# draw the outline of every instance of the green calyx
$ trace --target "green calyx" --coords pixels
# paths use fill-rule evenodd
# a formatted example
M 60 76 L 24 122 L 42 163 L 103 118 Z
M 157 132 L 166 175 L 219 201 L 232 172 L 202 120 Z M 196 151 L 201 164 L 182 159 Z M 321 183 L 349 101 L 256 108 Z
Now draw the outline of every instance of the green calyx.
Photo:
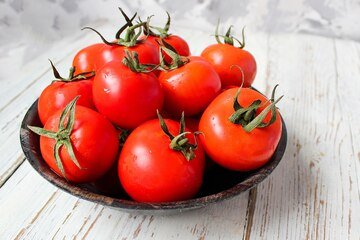
M 56 132 L 50 131 L 43 128 L 32 126 L 27 126 L 30 130 L 39 135 L 54 139 L 56 140 L 55 145 L 53 150 L 57 166 L 61 172 L 64 178 L 66 179 L 66 175 L 60 155 L 60 151 L 61 147 L 65 146 L 70 157 L 74 164 L 80 169 L 82 169 L 76 157 L 71 143 L 70 136 L 74 126 L 75 118 L 75 108 L 77 100 L 81 96 L 78 96 L 68 104 L 65 108 L 61 114 L 59 122 L 58 131 Z
M 220 20 L 219 20 L 216 27 L 215 32 L 215 37 L 216 41 L 220 44 L 227 44 L 234 46 L 234 45 L 236 41 L 239 45 L 238 49 L 239 48 L 241 49 L 245 47 L 245 36 L 244 31 L 245 27 L 242 28 L 242 41 L 238 40 L 238 39 L 231 35 L 231 30 L 233 26 L 232 25 L 230 26 L 225 34 L 226 35 L 219 35 L 218 30 L 219 32 L 219 28 Z M 224 39 L 224 43 L 222 41 L 221 43 L 220 37 Z
M 49 58 L 49 61 L 51 65 L 55 79 L 54 81 L 71 82 L 76 81 L 89 79 L 95 75 L 95 72 L 93 71 L 89 72 L 85 72 L 75 75 L 74 76 L 75 68 L 74 66 L 70 68 L 68 78 L 65 78 L 61 77 L 61 76 L 51 60 Z
M 179 134 L 176 136 L 172 135 L 169 130 L 164 120 L 160 114 L 158 110 L 157 112 L 158 117 L 160 124 L 160 125 L 163 131 L 169 138 L 171 142 L 170 142 L 169 146 L 172 150 L 179 151 L 181 152 L 188 161 L 192 160 L 195 156 L 194 150 L 196 150 L 198 145 L 197 142 L 197 136 L 202 133 L 200 132 L 194 132 L 194 137 L 195 143 L 193 144 L 189 143 L 189 139 L 185 136 L 188 134 L 191 134 L 191 132 L 185 132 L 185 122 L 184 111 L 182 114 L 180 121 L 180 127 Z
M 149 64 L 142 64 L 139 62 L 138 53 L 134 51 L 131 52 L 127 50 L 125 50 L 125 56 L 122 61 L 122 63 L 128 67 L 131 71 L 138 73 L 147 73 L 151 72 L 155 70 L 159 67 L 159 65 Z
M 276 85 L 272 92 L 271 99 L 269 100 L 270 104 L 257 115 L 256 114 L 257 110 L 261 105 L 261 100 L 256 100 L 252 102 L 249 107 L 243 108 L 238 101 L 238 97 L 241 91 L 242 85 L 238 90 L 234 97 L 233 107 L 235 111 L 229 118 L 232 123 L 241 125 L 246 132 L 250 132 L 256 128 L 263 128 L 268 126 L 272 124 L 276 121 L 276 104 L 281 100 L 283 96 L 282 96 L 275 100 L 275 92 L 278 85 Z M 263 122 L 265 118 L 270 111 L 272 116 L 268 122 Z
M 159 49 L 160 61 L 160 70 L 168 71 L 176 69 L 181 67 L 189 62 L 189 58 L 184 56 L 180 56 L 174 48 L 168 43 L 163 39 L 158 39 L 157 41 L 160 47 Z M 172 60 L 172 62 L 167 64 L 164 60 L 163 52 L 164 52 L 168 55 L 169 55 Z
M 102 34 L 93 28 L 89 27 L 85 27 L 80 30 L 88 29 L 93 31 L 100 36 L 100 37 L 105 44 L 112 46 L 119 46 L 132 47 L 139 43 L 143 41 L 144 40 L 138 40 L 141 34 L 141 28 L 144 27 L 148 26 L 150 19 L 149 17 L 145 23 L 141 21 L 134 25 L 133 23 L 132 23 L 135 18 L 137 14 L 136 12 L 130 19 L 120 7 L 119 9 L 126 21 L 126 24 L 121 27 L 117 32 L 115 36 L 116 41 L 114 42 L 110 42 L 103 37 Z M 124 31 L 125 31 L 124 37 L 120 37 Z
M 170 26 L 171 22 L 171 18 L 169 13 L 166 10 L 167 17 L 167 21 L 164 27 L 164 28 L 159 27 L 150 25 L 146 25 L 143 27 L 143 31 L 145 35 L 150 36 L 148 35 L 158 37 L 162 39 L 163 39 L 171 35 L 171 34 L 168 33 Z M 153 30 L 157 31 L 159 33 L 155 33 Z

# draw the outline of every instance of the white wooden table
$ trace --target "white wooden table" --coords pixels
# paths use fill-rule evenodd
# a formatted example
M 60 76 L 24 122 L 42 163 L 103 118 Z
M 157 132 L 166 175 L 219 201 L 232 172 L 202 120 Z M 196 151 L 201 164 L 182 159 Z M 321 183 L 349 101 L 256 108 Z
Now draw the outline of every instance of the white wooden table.
M 19 143 L 19 133 L 20 123 L 27 109 L 52 78 L 47 58 L 53 59 L 62 72 L 66 72 L 76 51 L 87 44 L 93 43 L 98 40 L 92 33 L 80 34 L 66 38 L 37 57 L 29 60 L 21 69 L 16 66 L 24 50 L 24 46 L 14 44 L 14 48 L 5 55 L 0 55 L 0 97 L 0 239 L 203 239 L 360 239 L 360 126 L 359 122 L 360 106 L 360 44 L 355 42 L 307 35 L 273 35 L 248 32 L 247 47 L 256 57 L 258 64 L 258 72 L 254 86 L 268 95 L 276 83 L 280 83 L 279 94 L 286 95 L 278 105 L 287 125 L 288 133 L 288 144 L 284 158 L 269 178 L 250 191 L 231 199 L 202 209 L 169 216 L 146 216 L 130 214 L 118 211 L 76 198 L 51 185 L 36 173 L 24 158 Z M 179 32 L 190 42 L 193 53 L 199 54 L 206 45 L 214 41 L 207 33 L 177 28 Z M 99 30 L 110 32 L 106 25 Z

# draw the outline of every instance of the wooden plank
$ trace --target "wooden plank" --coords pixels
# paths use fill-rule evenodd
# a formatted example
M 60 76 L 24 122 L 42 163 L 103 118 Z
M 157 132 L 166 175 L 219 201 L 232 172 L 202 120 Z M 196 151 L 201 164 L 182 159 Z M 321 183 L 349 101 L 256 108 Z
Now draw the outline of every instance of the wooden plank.
M 360 58 L 358 54 L 359 44 L 352 42 L 337 40 L 334 46 L 334 41 L 324 38 L 305 35 L 301 36 L 297 35 L 290 36 L 274 35 L 269 38 L 269 73 L 267 79 L 269 83 L 281 83 L 280 88 L 286 95 L 283 102 L 279 104 L 288 127 L 288 147 L 283 161 L 271 176 L 269 181 L 265 182 L 258 187 L 256 204 L 251 233 L 251 237 L 257 239 L 356 239 L 360 236 L 359 227 L 360 219 L 357 213 L 360 212 L 359 197 L 359 160 L 357 155 L 359 151 L 359 140 L 360 126 L 354 122 L 360 109 L 358 91 L 360 90 L 359 71 Z
M 125 236 L 129 239 L 154 237 L 156 239 L 174 238 L 191 239 L 202 239 L 210 237 L 217 239 L 222 238 L 242 237 L 247 204 L 247 193 L 221 203 L 212 205 L 206 208 L 176 215 L 164 216 L 145 216 L 126 213 L 81 200 L 57 189 L 45 181 L 32 168 L 26 161 L 0 190 L 0 211 L 2 215 L 0 219 L 0 235 L 6 239 L 40 239 L 44 238 L 51 239 L 75 238 L 80 239 L 84 238 L 89 239 L 110 238 L 121 239 Z

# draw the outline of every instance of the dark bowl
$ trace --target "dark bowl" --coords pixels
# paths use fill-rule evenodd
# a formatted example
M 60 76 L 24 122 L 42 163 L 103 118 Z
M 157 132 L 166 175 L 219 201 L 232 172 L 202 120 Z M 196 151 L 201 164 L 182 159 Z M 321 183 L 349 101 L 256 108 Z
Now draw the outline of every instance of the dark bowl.
M 34 133 L 27 128 L 28 125 L 35 126 L 41 126 L 37 110 L 37 101 L 35 101 L 27 112 L 22 122 L 20 135 L 21 145 L 24 153 L 27 159 L 34 169 L 43 177 L 52 184 L 73 195 L 89 201 L 125 211 L 136 211 L 145 214 L 164 213 L 179 212 L 187 210 L 200 208 L 235 196 L 255 186 L 266 178 L 275 168 L 283 157 L 285 151 L 287 140 L 287 133 L 285 124 L 282 118 L 282 133 L 281 138 L 274 154 L 269 162 L 262 167 L 254 171 L 248 172 L 236 172 L 225 169 L 209 161 L 205 172 L 203 184 L 201 189 L 195 198 L 184 201 L 157 203 L 140 203 L 131 200 L 121 188 L 119 182 L 112 182 L 117 187 L 108 188 L 106 182 L 110 179 L 102 179 L 98 182 L 85 184 L 75 184 L 68 182 L 53 172 L 48 166 L 42 158 L 39 146 L 39 136 Z M 117 179 L 116 175 L 113 179 Z

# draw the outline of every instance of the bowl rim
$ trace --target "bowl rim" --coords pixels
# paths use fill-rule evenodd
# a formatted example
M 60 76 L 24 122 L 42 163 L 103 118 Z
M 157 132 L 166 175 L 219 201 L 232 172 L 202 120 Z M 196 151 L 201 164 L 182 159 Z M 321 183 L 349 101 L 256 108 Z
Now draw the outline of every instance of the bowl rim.
M 287 131 L 285 123 L 280 113 L 282 125 L 282 130 L 281 137 L 273 155 L 267 163 L 243 181 L 230 188 L 217 193 L 206 196 L 199 197 L 187 200 L 173 202 L 151 203 L 142 203 L 129 200 L 110 197 L 89 191 L 71 183 L 60 177 L 50 169 L 44 160 L 39 160 L 35 155 L 36 150 L 32 147 L 34 143 L 29 141 L 29 135 L 34 134 L 27 127 L 29 120 L 38 114 L 37 108 L 38 102 L 38 98 L 27 111 L 22 121 L 20 131 L 20 140 L 22 149 L 26 158 L 32 167 L 45 179 L 53 185 L 74 196 L 106 206 L 122 210 L 139 210 L 143 211 L 150 210 L 182 210 L 199 208 L 210 204 L 228 199 L 254 187 L 265 179 L 266 179 L 277 166 L 283 157 L 287 143 Z M 26 147 L 27 143 L 30 147 Z

